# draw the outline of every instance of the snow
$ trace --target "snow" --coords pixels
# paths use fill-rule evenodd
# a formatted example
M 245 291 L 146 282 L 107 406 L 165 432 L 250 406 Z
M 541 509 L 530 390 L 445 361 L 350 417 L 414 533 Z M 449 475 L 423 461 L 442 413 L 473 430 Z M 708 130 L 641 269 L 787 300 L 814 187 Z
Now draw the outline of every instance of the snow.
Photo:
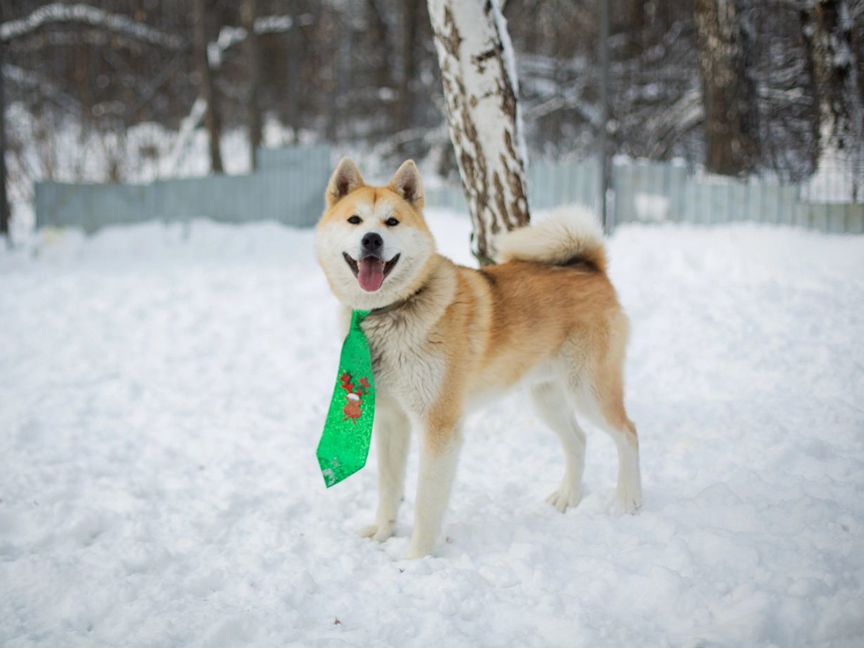
M 816 171 L 802 186 L 802 195 L 806 200 L 816 203 L 852 203 L 862 200 L 864 189 L 864 144 L 858 144 L 858 150 L 841 151 L 830 145 L 824 148 L 820 157 Z M 827 133 L 823 132 L 823 141 L 829 141 Z
M 84 3 L 70 4 L 57 2 L 42 6 L 25 17 L 0 24 L 0 39 L 7 41 L 32 32 L 47 24 L 73 22 L 103 27 L 155 45 L 172 49 L 181 49 L 185 41 L 178 36 L 165 33 L 147 24 L 120 14 L 114 14 Z
M 636 192 L 634 196 L 634 201 L 636 218 L 640 221 L 647 222 L 661 222 L 668 219 L 670 204 L 669 198 L 665 196 L 644 192 Z
M 176 171 L 181 165 L 190 148 L 198 126 L 205 116 L 207 109 L 207 100 L 199 96 L 194 102 L 187 116 L 182 120 L 165 166 L 169 170 Z
M 189 230 L 156 224 L 109 229 L 90 239 L 74 232 L 45 231 L 35 247 L 0 252 L 0 401 L 0 645 L 285 646 L 619 646 L 847 646 L 864 644 L 864 344 L 864 238 L 749 225 L 708 228 L 669 225 L 620 227 L 610 245 L 612 273 L 634 328 L 628 363 L 628 407 L 641 432 L 645 501 L 641 514 L 616 518 L 605 511 L 614 489 L 615 448 L 600 432 L 589 433 L 586 499 L 562 516 L 543 501 L 559 481 L 564 462 L 554 435 L 535 417 L 521 391 L 467 420 L 467 439 L 445 532 L 436 556 L 413 562 L 401 560 L 412 524 L 416 455 L 409 466 L 409 490 L 395 537 L 381 546 L 356 535 L 375 513 L 376 462 L 334 489 L 325 490 L 314 455 L 340 350 L 335 304 L 313 259 L 312 233 L 268 224 L 231 227 L 196 221 Z M 468 262 L 468 218 L 435 210 L 428 216 L 444 251 Z
M 221 66 L 224 52 L 231 47 L 244 41 L 247 37 L 247 31 L 244 27 L 223 26 L 220 31 L 216 41 L 208 43 L 207 48 L 207 58 L 210 69 L 217 69 Z
M 225 52 L 236 45 L 245 41 L 248 35 L 246 27 L 222 26 L 216 40 L 207 44 L 207 55 L 209 66 L 214 69 L 220 68 L 223 62 Z M 295 19 L 289 15 L 270 15 L 257 18 L 254 23 L 254 32 L 258 34 L 266 34 L 281 33 L 291 30 L 295 24 Z M 297 24 L 301 26 L 307 26 L 314 23 L 314 17 L 310 14 L 299 15 Z

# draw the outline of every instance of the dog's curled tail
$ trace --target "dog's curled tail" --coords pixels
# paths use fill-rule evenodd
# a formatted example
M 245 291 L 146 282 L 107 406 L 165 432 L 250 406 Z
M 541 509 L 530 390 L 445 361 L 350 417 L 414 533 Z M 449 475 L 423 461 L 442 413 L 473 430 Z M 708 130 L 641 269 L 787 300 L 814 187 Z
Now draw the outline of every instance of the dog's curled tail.
M 529 261 L 559 266 L 586 266 L 599 272 L 606 272 L 607 262 L 602 230 L 594 215 L 583 207 L 569 206 L 558 210 L 548 218 L 536 224 L 508 232 L 500 237 L 497 242 L 497 261 L 502 262 L 517 260 Z

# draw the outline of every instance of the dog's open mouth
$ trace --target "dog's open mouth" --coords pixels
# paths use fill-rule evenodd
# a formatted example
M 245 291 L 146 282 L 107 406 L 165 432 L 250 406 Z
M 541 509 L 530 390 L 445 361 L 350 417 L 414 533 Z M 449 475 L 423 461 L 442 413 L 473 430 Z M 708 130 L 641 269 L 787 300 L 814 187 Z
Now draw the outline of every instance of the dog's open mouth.
M 374 292 L 380 289 L 383 284 L 384 280 L 389 274 L 400 258 L 400 254 L 396 254 L 389 262 L 374 256 L 363 257 L 359 262 L 343 251 L 343 257 L 357 279 L 360 286 L 365 292 Z

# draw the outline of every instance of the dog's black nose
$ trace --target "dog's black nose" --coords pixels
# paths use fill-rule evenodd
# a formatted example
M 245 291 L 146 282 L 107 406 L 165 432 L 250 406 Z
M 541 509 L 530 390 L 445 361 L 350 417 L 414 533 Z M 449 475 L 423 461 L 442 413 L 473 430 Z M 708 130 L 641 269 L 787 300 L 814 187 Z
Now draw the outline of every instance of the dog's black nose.
M 363 236 L 361 243 L 364 252 L 374 253 L 377 254 L 381 249 L 383 245 L 383 239 L 378 233 L 370 232 Z

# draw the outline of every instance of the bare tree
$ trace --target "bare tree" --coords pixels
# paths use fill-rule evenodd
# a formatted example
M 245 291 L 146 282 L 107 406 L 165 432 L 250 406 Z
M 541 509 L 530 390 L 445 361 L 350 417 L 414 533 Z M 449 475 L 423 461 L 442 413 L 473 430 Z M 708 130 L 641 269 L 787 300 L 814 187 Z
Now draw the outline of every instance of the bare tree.
M 260 67 L 257 96 L 252 97 L 249 58 L 247 2 L 206 2 L 206 17 L 197 26 L 206 29 L 212 92 L 205 92 L 204 39 L 194 48 L 196 2 L 111 0 L 64 2 L 33 0 L 0 0 L 5 18 L 0 33 L 5 46 L 5 101 L 35 116 L 28 129 L 7 120 L 6 139 L 9 200 L 14 202 L 29 194 L 32 180 L 49 176 L 93 181 L 106 179 L 109 167 L 122 179 L 140 178 L 121 145 L 123 132 L 148 121 L 181 132 L 174 147 L 127 141 L 154 162 L 166 156 L 164 168 L 181 170 L 196 127 L 204 128 L 208 102 L 219 114 L 222 129 L 239 128 L 255 136 L 253 103 L 261 116 L 272 114 L 299 133 L 316 131 L 335 141 L 386 148 L 383 155 L 439 160 L 441 173 L 452 173 L 464 151 L 452 148 L 441 130 L 448 106 L 433 68 L 438 66 L 424 0 L 363 0 L 359 2 L 300 0 L 257 0 Z M 844 153 L 864 136 L 856 133 L 861 61 L 864 57 L 864 0 L 669 0 L 663 1 L 607 0 L 610 15 L 609 66 L 609 150 L 652 159 L 684 158 L 693 163 L 709 158 L 710 168 L 733 173 L 752 167 L 797 182 L 811 177 L 819 164 L 833 192 L 838 160 L 849 172 L 855 169 L 838 155 L 820 160 L 820 153 Z M 597 72 L 597 2 L 518 0 L 507 3 L 508 30 L 519 52 L 519 108 L 528 128 L 516 130 L 542 155 L 586 155 L 596 148 L 600 91 Z M 444 80 L 452 95 L 462 93 L 469 119 L 458 109 L 450 116 L 455 127 L 482 144 L 484 163 L 469 144 L 466 177 L 486 175 L 471 199 L 496 211 L 499 196 L 512 203 L 506 173 L 498 172 L 505 194 L 493 187 L 503 122 L 483 104 L 511 105 L 493 82 L 478 92 L 476 67 L 484 67 L 484 79 L 497 71 L 501 61 L 477 55 L 491 48 L 471 45 L 488 27 L 492 5 L 481 0 L 436 1 L 435 25 L 451 75 Z M 110 154 L 120 165 L 93 161 L 91 155 L 73 155 L 59 143 L 59 124 L 78 127 L 103 157 Z M 717 65 L 698 53 L 697 8 L 714 15 L 713 33 L 705 42 L 718 54 L 732 41 L 734 54 Z M 449 38 L 454 30 L 444 23 L 447 5 L 461 43 Z M 754 162 L 740 152 L 758 140 Z M 732 78 L 733 87 L 714 88 L 723 78 Z M 480 22 L 460 16 L 474 10 Z M 451 42 L 462 59 L 447 53 Z M 485 135 L 489 123 L 499 134 Z
M 194 0 L 194 41 L 196 66 L 199 74 L 201 87 L 200 93 L 206 103 L 206 112 L 205 121 L 209 134 L 209 148 L 211 164 L 211 173 L 223 173 L 223 166 L 220 147 L 221 135 L 221 117 L 211 68 L 208 57 L 208 42 L 206 24 L 207 17 L 205 0 Z
M 262 125 L 261 112 L 259 104 L 260 68 L 261 62 L 259 37 L 255 29 L 255 22 L 258 16 L 258 0 L 245 0 L 242 10 L 242 16 L 246 32 L 246 44 L 248 71 L 247 108 L 247 115 L 250 150 L 250 168 L 253 170 L 257 169 L 257 152 L 262 140 Z
M 370 30 L 370 35 L 374 41 L 374 52 L 379 56 L 374 60 L 375 72 L 375 83 L 378 90 L 392 88 L 393 84 L 390 65 L 393 58 L 392 53 L 390 29 L 386 20 L 379 0 L 366 0 L 367 14 Z
M 860 188 L 862 168 L 862 133 L 864 114 L 859 88 L 858 63 L 852 43 L 852 21 L 847 0 L 810 0 L 801 12 L 802 29 L 807 48 L 809 69 L 813 80 L 818 108 L 818 166 L 822 167 L 832 158 L 841 158 L 837 161 L 851 167 L 853 180 L 853 201 Z
M 298 140 L 301 127 L 302 108 L 301 103 L 301 87 L 303 63 L 305 59 L 304 54 L 304 41 L 306 37 L 299 28 L 286 33 L 286 54 L 287 61 L 286 65 L 285 84 L 287 91 L 283 104 L 284 113 L 287 123 L 291 128 L 294 142 Z
M 712 172 L 727 175 L 737 175 L 751 170 L 759 158 L 758 130 L 755 103 L 755 90 L 747 67 L 748 45 L 742 15 L 734 0 L 695 0 L 695 19 L 698 38 L 698 59 L 701 76 L 705 126 L 706 168 Z
M 8 236 L 9 232 L 10 212 L 10 208 L 7 193 L 7 177 L 5 161 L 6 144 L 5 127 L 5 99 L 3 74 L 4 60 L 4 52 L 5 46 L 2 38 L 0 38 L 0 236 Z M 3 23 L 4 13 L 2 7 L 0 7 L 0 24 Z
M 505 21 L 495 0 L 428 0 L 429 12 L 440 66 L 450 132 L 473 224 L 472 249 L 480 263 L 491 263 L 495 256 L 494 235 L 503 230 L 510 230 L 527 224 L 530 219 L 525 168 L 526 156 L 517 102 L 518 85 L 514 56 Z
M 419 26 L 421 14 L 421 0 L 404 0 L 403 5 L 402 64 L 402 71 L 397 116 L 398 129 L 404 131 L 412 125 L 414 113 L 414 85 L 417 75 L 417 58 Z

